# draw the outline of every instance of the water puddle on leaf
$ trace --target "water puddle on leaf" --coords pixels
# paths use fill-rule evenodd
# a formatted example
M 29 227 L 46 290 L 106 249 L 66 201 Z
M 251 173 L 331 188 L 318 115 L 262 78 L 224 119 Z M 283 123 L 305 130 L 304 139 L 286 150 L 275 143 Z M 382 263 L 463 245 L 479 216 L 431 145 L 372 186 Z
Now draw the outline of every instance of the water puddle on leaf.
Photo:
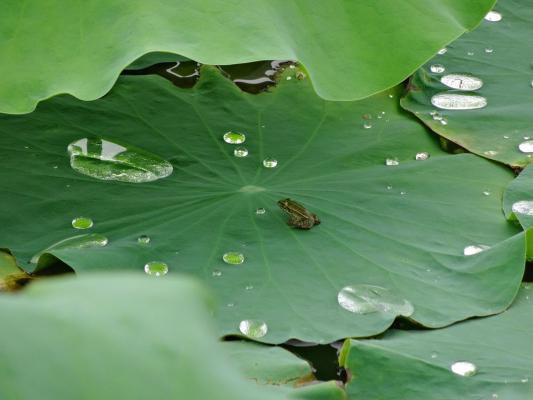
M 471 95 L 451 93 L 441 93 L 433 96 L 431 100 L 432 105 L 441 109 L 452 110 L 467 110 L 478 109 L 483 108 L 487 106 L 487 102 L 486 98 L 481 96 L 475 95 Z
M 414 308 L 412 304 L 407 300 L 396 295 L 385 288 L 372 285 L 360 284 L 347 286 L 341 289 L 338 294 L 338 302 L 341 307 L 348 311 L 358 314 L 366 314 L 376 312 L 389 313 L 397 315 L 401 315 L 407 317 L 413 314 Z
M 468 91 L 472 91 L 480 89 L 483 85 L 483 81 L 479 78 L 470 75 L 454 74 L 449 74 L 444 76 L 440 79 L 441 83 L 453 89 L 456 89 Z
M 103 247 L 108 244 L 108 239 L 104 236 L 100 234 L 85 234 L 67 238 L 53 244 L 48 247 L 44 250 L 34 255 L 31 259 L 31 263 L 37 263 L 40 257 L 44 253 L 49 252 L 53 250 L 68 249 L 83 249 L 88 248 Z
M 167 264 L 161 261 L 152 261 L 145 264 L 144 269 L 145 273 L 148 275 L 158 277 L 163 276 L 167 274 L 169 269 Z
M 465 256 L 469 256 L 477 254 L 488 249 L 490 249 L 490 246 L 479 244 L 475 245 L 471 245 L 467 246 L 463 249 L 463 253 Z
M 450 368 L 452 372 L 458 375 L 468 377 L 475 375 L 477 372 L 477 366 L 474 364 L 470 362 L 466 361 L 458 361 L 454 363 L 453 363 Z
M 267 334 L 268 330 L 268 326 L 264 321 L 260 320 L 242 320 L 239 325 L 239 329 L 242 334 L 248 337 L 253 338 L 259 338 L 263 337 Z
M 71 167 L 79 173 L 101 180 L 111 180 L 134 183 L 151 182 L 169 176 L 173 171 L 172 165 L 167 161 L 155 155 L 141 149 L 99 138 L 82 138 L 68 145 Z

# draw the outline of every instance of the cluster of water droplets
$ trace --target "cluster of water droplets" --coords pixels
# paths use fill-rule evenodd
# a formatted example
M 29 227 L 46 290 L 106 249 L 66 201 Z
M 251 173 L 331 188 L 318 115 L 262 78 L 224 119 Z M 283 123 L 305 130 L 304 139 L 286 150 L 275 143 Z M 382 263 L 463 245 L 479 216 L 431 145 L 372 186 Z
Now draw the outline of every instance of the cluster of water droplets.
M 235 131 L 229 131 L 223 134 L 223 138 L 224 142 L 234 145 L 239 145 L 243 144 L 246 140 L 246 136 L 244 133 Z M 233 155 L 238 158 L 243 158 L 248 157 L 249 151 L 246 147 L 242 146 L 238 146 L 233 149 Z M 265 168 L 274 168 L 278 165 L 278 161 L 271 157 L 267 157 L 263 159 L 262 163 Z

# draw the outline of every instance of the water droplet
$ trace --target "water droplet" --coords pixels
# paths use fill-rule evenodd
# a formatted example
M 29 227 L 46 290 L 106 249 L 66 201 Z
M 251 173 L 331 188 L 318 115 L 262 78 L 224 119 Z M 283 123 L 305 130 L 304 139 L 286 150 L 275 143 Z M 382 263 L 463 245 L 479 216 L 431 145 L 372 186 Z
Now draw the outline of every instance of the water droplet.
M 245 291 L 246 290 L 248 291 L 253 289 L 255 287 L 252 285 L 246 285 L 245 287 Z
M 236 305 L 233 303 L 227 303 L 227 305 L 225 306 L 229 307 L 233 307 Z
M 504 135 L 503 137 L 504 139 L 508 139 L 511 138 L 507 135 Z
M 264 321 L 258 320 L 244 320 L 240 322 L 239 327 L 240 332 L 244 335 L 251 338 L 259 338 L 263 337 L 267 334 L 268 330 L 268 326 Z
M 523 378 L 519 381 L 522 383 L 526 383 L 530 380 L 526 377 L 524 378 Z
M 166 263 L 159 261 L 150 261 L 152 262 L 148 262 L 144 267 L 144 270 L 146 274 L 157 277 L 166 275 L 168 272 L 168 266 Z
M 447 125 L 448 123 L 447 119 L 443 117 L 440 121 L 440 124 L 443 125 Z
M 485 48 L 485 53 L 490 54 L 494 53 L 493 52 L 493 49 L 491 48 Z
M 474 54 L 474 52 L 470 51 L 468 51 L 467 54 L 469 56 L 473 56 Z
M 277 166 L 278 162 L 277 160 L 269 157 L 268 157 L 263 160 L 263 166 L 267 168 L 274 168 Z
M 463 376 L 468 377 L 475 375 L 477 372 L 477 367 L 473 363 L 466 361 L 457 361 L 451 365 L 451 369 L 453 373 Z
M 256 209 L 256 214 L 258 215 L 262 215 L 266 213 L 266 210 L 263 208 L 260 208 Z
M 296 78 L 299 80 L 304 80 L 306 78 L 306 74 L 302 71 L 298 71 L 297 73 L 296 71 Z
M 533 140 L 527 140 L 521 143 L 520 143 L 518 147 L 521 152 L 526 153 L 533 153 Z
M 80 173 L 97 179 L 106 180 L 112 180 L 133 183 L 149 182 L 169 176 L 173 171 L 172 165 L 167 161 L 153 154 L 129 145 L 119 144 L 106 140 L 98 138 L 89 139 L 84 138 L 71 143 L 68 147 L 68 152 L 70 156 L 70 164 L 73 169 Z
M 498 152 L 493 150 L 489 150 L 484 152 L 484 155 L 492 157 L 492 156 L 496 156 L 498 153 Z
M 407 192 L 406 191 L 402 191 L 401 190 L 400 195 L 402 195 L 402 196 L 407 194 Z
M 492 399 L 497 399 L 499 397 L 497 393 L 493 393 L 491 396 Z
M 53 169 L 58 169 L 58 167 L 59 166 L 55 165 L 54 164 Z
M 415 154 L 415 160 L 427 160 L 430 156 L 428 152 L 420 152 Z
M 433 73 L 435 73 L 439 74 L 444 72 L 445 71 L 445 67 L 441 64 L 432 64 L 430 67 L 430 71 Z
M 451 88 L 456 89 L 468 91 L 472 91 L 480 89 L 483 85 L 483 81 L 479 78 L 470 75 L 454 74 L 448 74 L 440 78 L 441 83 Z
M 368 129 L 372 128 L 372 123 L 369 121 L 364 121 L 363 123 L 363 127 L 366 129 Z
M 388 166 L 395 166 L 399 165 L 399 160 L 396 158 L 387 158 L 385 161 L 385 165 Z
M 212 276 L 214 277 L 218 277 L 222 276 L 222 271 L 218 270 L 213 270 L 212 272 Z
M 446 54 L 448 50 L 447 48 L 443 48 L 439 50 L 437 54 L 440 55 Z
M 392 190 L 393 186 L 391 185 L 387 185 L 387 190 Z
M 243 147 L 236 147 L 234 150 L 234 156 L 240 158 L 248 156 L 248 152 L 247 148 Z
M 379 112 L 377 118 L 380 119 L 381 119 L 385 116 L 386 112 L 384 111 L 380 111 L 382 112 Z
M 512 212 L 517 213 L 525 215 L 533 216 L 533 201 L 517 201 L 519 202 L 515 202 L 512 206 Z
M 451 93 L 439 93 L 441 94 L 434 95 L 431 99 L 431 103 L 435 106 L 442 109 L 453 110 L 469 110 L 483 108 L 487 105 L 487 101 L 485 97 L 475 95 L 471 95 Z
M 439 355 L 435 352 L 432 352 L 430 356 L 431 356 L 432 359 L 436 359 L 438 356 Z
M 85 217 L 77 217 L 72 220 L 72 227 L 76 229 L 88 229 L 92 227 L 93 223 L 92 219 Z
M 390 94 L 387 96 L 391 99 L 394 98 L 394 94 Z
M 227 264 L 238 265 L 243 263 L 245 259 L 244 255 L 242 253 L 236 252 L 228 252 L 223 255 L 223 261 L 227 263 Z
M 341 289 L 338 294 L 338 302 L 340 306 L 348 311 L 358 314 L 365 314 L 375 312 L 390 313 L 408 317 L 413 314 L 414 310 L 413 305 L 408 301 L 392 293 L 387 289 L 377 286 L 363 284 L 347 286 Z
M 233 144 L 241 144 L 245 142 L 246 138 L 245 134 L 237 132 L 232 131 L 228 131 L 223 135 L 223 139 L 226 143 Z
M 531 138 L 528 136 L 524 136 L 523 138 L 524 140 L 528 140 Z
M 140 244 L 149 244 L 151 240 L 152 239 L 148 236 L 146 235 L 142 235 L 137 238 L 137 242 Z
M 30 263 L 37 263 L 41 255 L 45 253 L 49 252 L 53 250 L 67 249 L 81 249 L 99 247 L 105 247 L 108 243 L 108 239 L 104 236 L 100 234 L 84 234 L 80 235 L 71 237 L 62 240 L 51 245 L 44 250 L 34 255 L 31 259 Z
M 484 18 L 486 21 L 493 22 L 498 22 L 502 20 L 502 14 L 496 11 L 489 11 Z
M 476 254 L 477 254 L 488 249 L 490 249 L 490 246 L 480 244 L 478 245 L 472 245 L 466 246 L 463 250 L 463 254 L 466 256 L 470 256 Z
M 482 195 L 489 196 L 490 195 L 490 191 L 486 190 L 482 192 L 484 194 Z

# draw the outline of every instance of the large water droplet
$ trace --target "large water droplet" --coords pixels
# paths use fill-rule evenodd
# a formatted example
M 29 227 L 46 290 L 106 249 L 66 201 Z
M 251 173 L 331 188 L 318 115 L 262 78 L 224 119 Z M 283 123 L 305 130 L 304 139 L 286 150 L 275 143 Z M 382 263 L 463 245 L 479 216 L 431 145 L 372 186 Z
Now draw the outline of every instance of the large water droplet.
M 223 136 L 223 140 L 227 143 L 232 144 L 240 144 L 245 142 L 246 138 L 245 134 L 237 132 L 232 131 L 228 131 L 230 132 L 226 132 Z
M 435 106 L 442 109 L 453 110 L 469 110 L 482 108 L 487 105 L 487 101 L 485 97 L 475 95 L 471 95 L 451 93 L 439 93 L 441 94 L 434 95 L 431 99 L 431 103 Z
M 413 305 L 407 300 L 395 295 L 385 288 L 377 286 L 363 284 L 347 286 L 341 289 L 338 294 L 338 302 L 341 307 L 351 312 L 359 314 L 365 314 L 375 312 L 391 313 L 408 317 L 413 314 L 414 310 Z
M 227 264 L 238 265 L 243 263 L 245 259 L 244 255 L 242 253 L 238 252 L 228 252 L 223 254 L 223 261 L 227 263 Z
M 100 234 L 85 234 L 67 238 L 53 244 L 48 247 L 44 250 L 34 255 L 31 260 L 32 263 L 37 263 L 41 255 L 45 253 L 49 252 L 53 250 L 68 249 L 81 249 L 106 246 L 108 243 L 108 239 L 104 236 Z
M 258 320 L 242 320 L 239 325 L 239 329 L 242 334 L 251 338 L 260 338 L 266 335 L 268 331 L 268 326 L 264 321 Z
M 415 154 L 415 160 L 427 160 L 430 156 L 428 152 L 420 152 Z
M 152 262 L 148 262 L 144 267 L 144 270 L 146 274 L 157 277 L 166 275 L 167 274 L 169 269 L 167 264 L 161 261 L 150 261 Z
M 533 153 L 533 140 L 528 140 L 521 143 L 520 143 L 518 147 L 521 152 L 526 153 Z
M 268 157 L 263 160 L 263 166 L 267 168 L 274 168 L 277 166 L 278 162 L 277 160 L 273 158 Z
M 444 72 L 445 71 L 445 67 L 441 64 L 432 64 L 430 67 L 430 71 L 433 73 L 435 73 L 439 74 Z
M 88 229 L 92 227 L 93 223 L 92 219 L 85 217 L 77 217 L 72 220 L 72 226 L 76 229 Z
M 490 246 L 480 244 L 478 245 L 471 245 L 467 246 L 463 249 L 463 253 L 465 256 L 469 256 L 480 253 L 481 252 L 485 250 L 490 249 Z
M 234 150 L 234 156 L 240 158 L 248 156 L 248 152 L 247 148 L 243 147 L 236 147 Z
M 388 166 L 395 166 L 399 165 L 399 160 L 396 158 L 387 158 L 385 161 L 385 165 Z
M 262 215 L 266 213 L 266 210 L 263 208 L 260 208 L 256 209 L 256 214 L 258 215 Z
M 149 244 L 151 240 L 152 239 L 148 236 L 146 235 L 142 235 L 137 238 L 137 242 L 140 244 Z
M 441 83 L 451 88 L 456 89 L 468 91 L 472 91 L 480 89 L 483 85 L 483 81 L 481 79 L 474 76 L 458 74 L 448 74 L 440 78 Z
M 476 365 L 470 362 L 466 361 L 457 361 L 451 365 L 451 369 L 455 374 L 463 376 L 468 377 L 475 375 L 477 373 L 477 369 Z
M 502 20 L 502 14 L 496 11 L 489 11 L 484 18 L 486 21 L 493 22 L 498 22 Z
M 106 140 L 98 138 L 89 139 L 84 138 L 71 143 L 68 147 L 71 167 L 78 172 L 102 180 L 113 180 L 125 182 L 136 183 L 149 182 L 169 176 L 172 172 L 173 168 L 171 164 L 165 160 L 153 154 L 129 145 L 119 144 Z
M 515 202 L 512 206 L 512 212 L 517 213 L 525 215 L 533 216 L 533 201 L 517 201 L 519 202 Z

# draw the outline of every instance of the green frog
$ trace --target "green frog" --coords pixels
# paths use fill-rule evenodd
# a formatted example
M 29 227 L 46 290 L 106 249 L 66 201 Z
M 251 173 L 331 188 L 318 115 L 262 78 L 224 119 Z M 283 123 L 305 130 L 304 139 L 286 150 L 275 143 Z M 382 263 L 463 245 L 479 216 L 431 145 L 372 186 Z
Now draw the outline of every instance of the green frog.
M 316 225 L 320 224 L 319 218 L 313 213 L 309 211 L 301 204 L 289 198 L 285 198 L 287 199 L 279 200 L 278 203 L 279 207 L 289 214 L 290 217 L 287 223 L 290 226 L 301 229 L 310 229 Z

